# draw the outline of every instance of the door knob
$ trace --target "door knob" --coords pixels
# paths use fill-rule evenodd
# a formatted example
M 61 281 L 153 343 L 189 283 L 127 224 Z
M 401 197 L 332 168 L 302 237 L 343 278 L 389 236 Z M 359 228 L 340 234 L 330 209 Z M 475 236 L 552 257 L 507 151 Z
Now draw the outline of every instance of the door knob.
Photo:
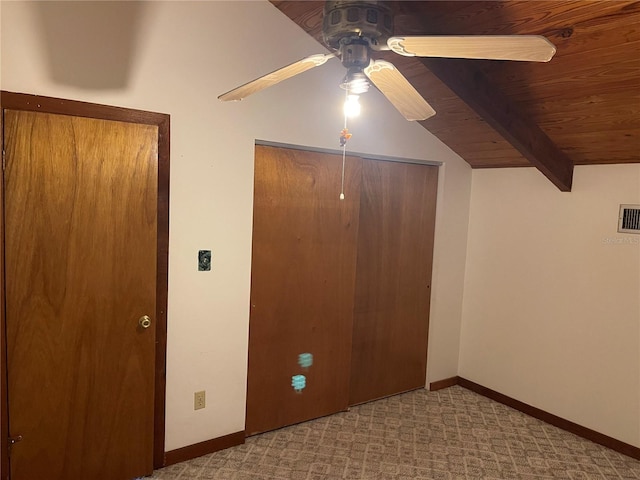
M 149 328 L 151 324 L 151 320 L 149 316 L 145 315 L 139 318 L 139 324 L 141 328 L 145 329 Z

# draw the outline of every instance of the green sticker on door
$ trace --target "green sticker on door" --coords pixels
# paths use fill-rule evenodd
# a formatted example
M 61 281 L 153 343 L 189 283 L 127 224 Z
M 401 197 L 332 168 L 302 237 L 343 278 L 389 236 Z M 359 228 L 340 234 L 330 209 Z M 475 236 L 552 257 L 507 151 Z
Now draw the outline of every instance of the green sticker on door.
M 313 365 L 313 355 L 310 353 L 300 353 L 298 357 L 298 364 L 303 368 L 308 368 Z
M 306 377 L 303 375 L 296 375 L 292 376 L 292 386 L 296 392 L 297 393 L 301 393 L 302 391 L 306 386 Z

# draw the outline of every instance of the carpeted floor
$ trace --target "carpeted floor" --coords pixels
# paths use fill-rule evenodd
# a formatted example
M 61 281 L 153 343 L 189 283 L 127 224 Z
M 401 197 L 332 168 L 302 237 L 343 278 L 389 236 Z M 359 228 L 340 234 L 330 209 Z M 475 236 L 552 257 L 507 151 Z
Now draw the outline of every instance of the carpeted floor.
M 547 479 L 589 480 L 594 479 L 626 479 L 640 480 L 640 462 L 551 426 L 458 386 L 435 392 L 420 390 L 355 407 L 347 412 L 248 438 L 245 444 L 156 471 L 152 478 L 166 480 L 208 479 L 261 480 L 295 479 L 300 480 L 368 479 L 373 480 L 388 480 Z

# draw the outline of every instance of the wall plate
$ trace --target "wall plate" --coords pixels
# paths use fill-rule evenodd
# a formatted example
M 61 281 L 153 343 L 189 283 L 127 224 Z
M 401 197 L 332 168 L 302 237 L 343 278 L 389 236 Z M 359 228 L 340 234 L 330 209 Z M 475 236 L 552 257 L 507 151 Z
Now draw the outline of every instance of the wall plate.
M 211 271 L 211 250 L 198 250 L 198 271 Z

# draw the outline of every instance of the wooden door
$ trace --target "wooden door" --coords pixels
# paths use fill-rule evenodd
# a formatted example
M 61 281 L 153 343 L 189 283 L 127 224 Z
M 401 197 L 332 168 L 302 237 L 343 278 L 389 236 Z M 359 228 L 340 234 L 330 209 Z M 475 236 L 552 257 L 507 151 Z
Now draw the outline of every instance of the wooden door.
M 5 245 L 7 357 L 10 436 L 23 438 L 10 449 L 11 480 L 67 480 L 85 478 L 96 480 L 127 480 L 151 473 L 153 452 L 155 324 L 144 330 L 137 321 L 144 315 L 156 319 L 157 165 L 158 126 L 154 126 L 31 112 L 6 110 L 5 115 Z
M 356 404 L 423 387 L 426 381 L 426 362 L 431 274 L 437 185 L 437 167 L 395 162 L 367 160 L 363 162 L 357 257 L 357 272 L 355 296 L 353 344 L 350 389 L 350 405 Z
M 345 200 L 339 200 L 342 156 L 263 146 L 256 146 L 250 328 L 246 432 L 250 435 L 344 410 L 348 407 L 349 374 L 357 234 L 361 159 L 347 158 L 345 180 Z M 291 386 L 294 375 L 305 375 L 306 387 L 298 392 Z M 299 354 L 310 353 L 313 357 L 313 365 L 306 367 L 299 365 Z

